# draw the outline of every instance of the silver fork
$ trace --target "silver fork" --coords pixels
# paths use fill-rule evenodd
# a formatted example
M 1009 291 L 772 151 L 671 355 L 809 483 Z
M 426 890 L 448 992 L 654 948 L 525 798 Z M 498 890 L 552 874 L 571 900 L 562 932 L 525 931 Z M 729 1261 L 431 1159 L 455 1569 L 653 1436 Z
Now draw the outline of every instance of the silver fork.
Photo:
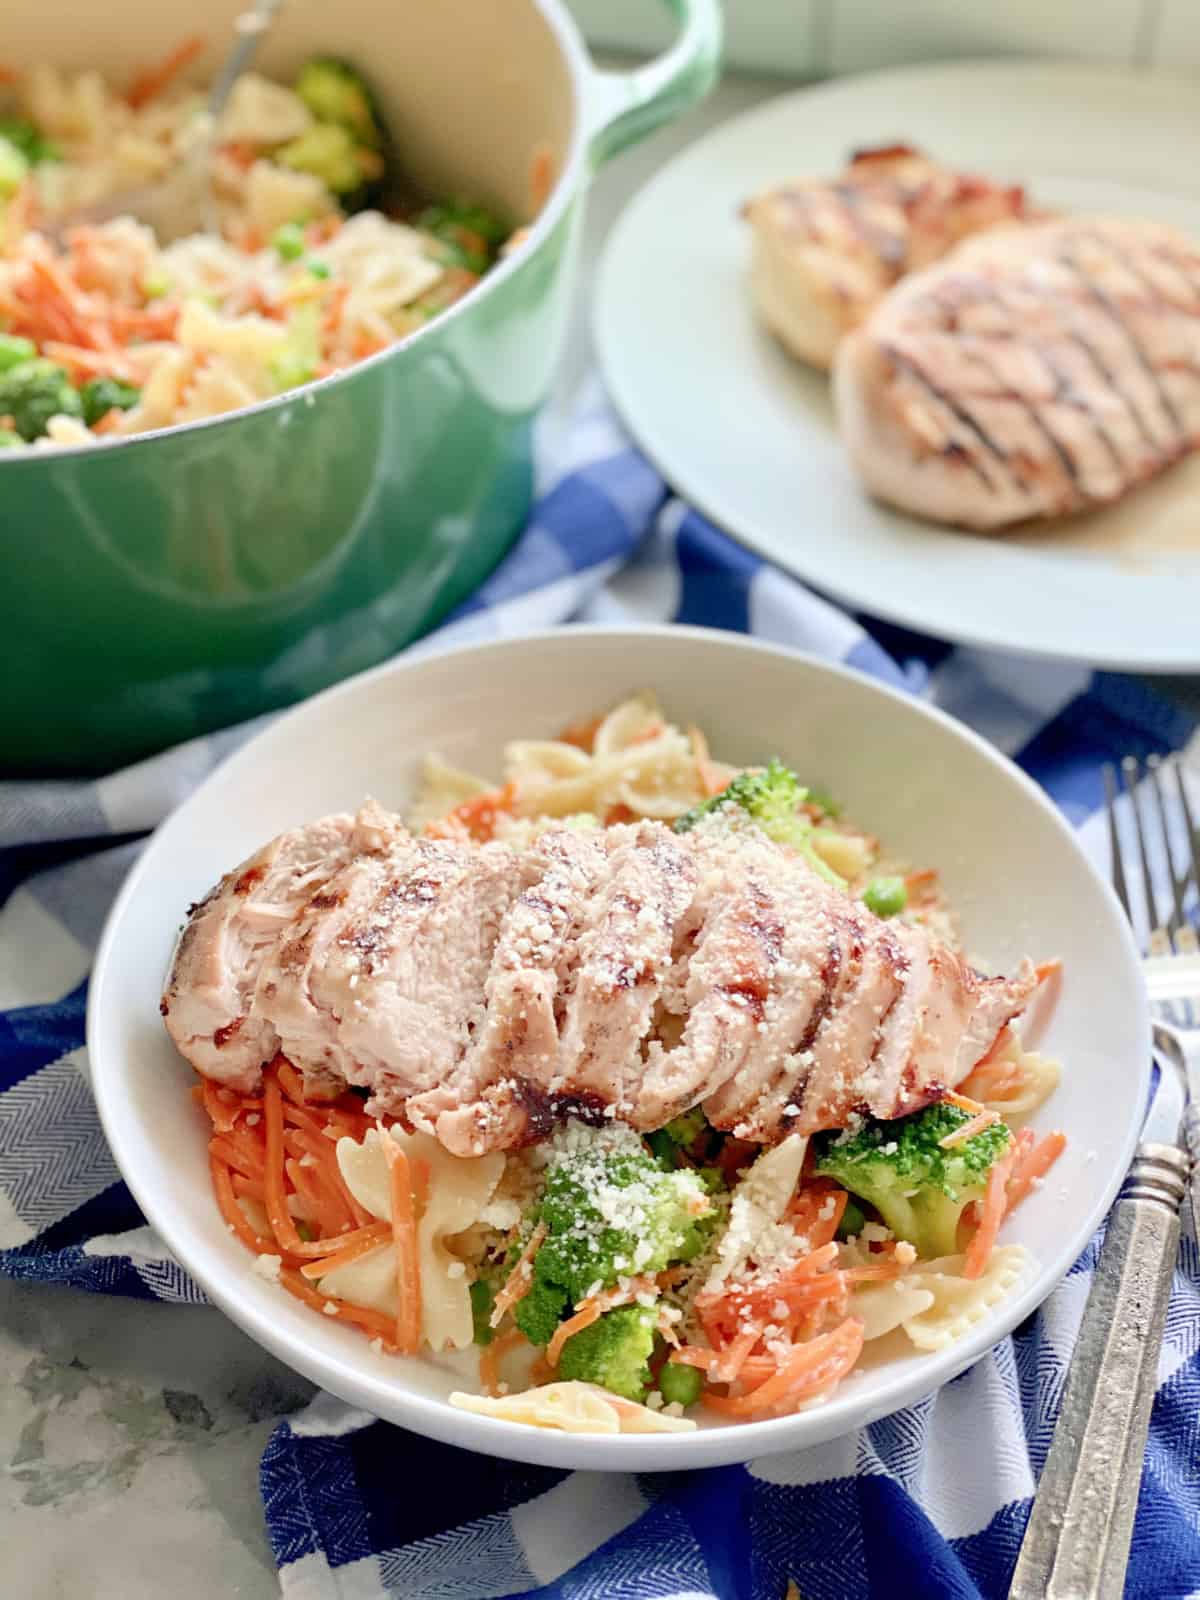
M 1117 821 L 1118 786 L 1113 768 L 1105 769 L 1114 889 L 1135 928 L 1127 883 L 1139 866 L 1149 928 L 1149 955 L 1143 965 L 1157 1020 L 1155 1030 L 1159 1078 L 1135 1157 L 1111 1214 L 1069 1371 L 1059 1417 L 1010 1588 L 1010 1600 L 1121 1600 L 1180 1230 L 1179 1213 L 1192 1163 L 1178 1142 L 1185 1109 L 1184 1077 L 1189 1036 L 1200 1054 L 1200 953 L 1184 909 L 1189 886 L 1200 887 L 1200 859 L 1181 773 L 1175 771 L 1181 813 L 1188 830 L 1190 863 L 1180 879 L 1175 875 L 1167 807 L 1157 758 L 1146 764 L 1163 846 L 1173 910 L 1160 919 L 1137 761 L 1129 757 L 1121 764 L 1138 837 L 1136 867 L 1123 855 Z
M 1145 817 L 1145 789 L 1139 785 L 1139 762 L 1128 756 L 1121 762 L 1121 774 L 1134 819 L 1148 934 L 1148 954 L 1142 966 L 1155 1022 L 1155 1044 L 1186 1075 L 1187 1099 L 1184 1115 L 1185 1140 L 1194 1166 L 1200 1158 L 1200 940 L 1185 911 L 1189 890 L 1200 890 L 1200 843 L 1180 761 L 1151 755 L 1145 762 L 1145 778 L 1150 790 L 1162 848 L 1167 891 L 1161 902 L 1156 889 L 1149 842 L 1154 834 Z M 1115 768 L 1105 767 L 1110 854 L 1114 887 L 1132 926 L 1138 927 L 1122 867 L 1120 839 L 1116 820 L 1117 786 Z M 1194 1234 L 1200 1239 L 1200 1184 L 1194 1182 L 1188 1187 Z M 1172 832 L 1184 835 L 1184 861 L 1181 869 L 1176 869 Z M 1174 830 L 1165 780 L 1169 774 L 1174 790 Z M 1160 904 L 1169 901 L 1167 916 L 1160 914 Z

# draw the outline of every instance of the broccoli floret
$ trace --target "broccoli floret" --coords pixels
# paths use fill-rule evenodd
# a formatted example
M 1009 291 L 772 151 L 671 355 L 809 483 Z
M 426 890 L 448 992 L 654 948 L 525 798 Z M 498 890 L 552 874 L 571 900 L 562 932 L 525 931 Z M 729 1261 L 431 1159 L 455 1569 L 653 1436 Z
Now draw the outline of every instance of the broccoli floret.
M 0 121 L 0 137 L 16 148 L 30 165 L 61 159 L 61 152 L 54 142 L 45 138 L 34 124 L 26 119 L 2 117 Z
M 276 151 L 273 160 L 291 169 L 312 174 L 321 180 L 332 193 L 341 196 L 360 190 L 371 174 L 366 170 L 352 135 L 343 127 L 332 123 L 318 123 Z
M 0 416 L 11 416 L 13 428 L 28 443 L 46 434 L 49 419 L 58 414 L 76 417 L 82 416 L 82 403 L 65 370 L 51 361 L 40 358 L 20 363 L 0 375 Z
M 611 1287 L 622 1276 L 660 1272 L 673 1262 L 689 1260 L 703 1250 L 711 1224 L 706 1222 L 712 1209 L 703 1181 L 691 1170 L 664 1171 L 630 1130 L 614 1129 L 562 1152 L 549 1170 L 539 1212 L 548 1234 L 535 1259 L 535 1278 L 561 1286 L 574 1305 L 596 1286 Z
M 540 1199 L 528 1216 L 526 1232 L 511 1248 L 508 1267 L 511 1272 L 533 1227 L 540 1220 L 547 1232 L 534 1258 L 532 1284 L 512 1310 L 515 1323 L 533 1344 L 545 1345 L 569 1309 L 599 1289 L 612 1287 L 621 1278 L 660 1272 L 673 1263 L 690 1260 L 704 1249 L 719 1213 L 709 1198 L 705 1177 L 691 1169 L 664 1171 L 631 1130 L 615 1125 L 590 1134 L 580 1129 L 553 1155 Z
M 358 144 L 377 150 L 384 143 L 382 125 L 376 111 L 373 97 L 365 82 L 350 65 L 334 58 L 315 58 L 303 66 L 294 84 L 294 90 L 318 122 L 340 126 L 350 133 Z
M 844 880 L 834 872 L 815 850 L 812 842 L 813 820 L 800 809 L 809 795 L 795 773 L 773 757 L 764 770 L 740 772 L 721 793 L 702 802 L 675 820 L 673 827 L 679 833 L 689 832 L 708 817 L 731 808 L 742 811 L 773 840 L 801 852 L 819 875 L 839 887 L 844 887 Z
M 564 1343 L 559 1362 L 559 1374 L 562 1379 L 591 1382 L 632 1401 L 644 1401 L 652 1379 L 648 1364 L 655 1340 L 656 1315 L 653 1309 L 631 1304 L 609 1311 L 588 1327 L 575 1334 Z
M 316 375 L 321 358 L 320 339 L 320 312 L 318 307 L 310 302 L 294 308 L 289 317 L 287 337 L 270 363 L 270 374 L 277 392 L 283 392 L 311 381 Z
M 540 1346 L 547 1344 L 570 1306 L 567 1290 L 537 1275 L 536 1268 L 534 1280 L 529 1289 L 513 1309 L 513 1317 L 517 1327 L 532 1344 Z
M 7 199 L 17 191 L 29 171 L 29 162 L 19 148 L 0 133 L 0 200 Z
M 5 372 L 14 367 L 37 357 L 37 346 L 29 339 L 0 332 L 0 372 Z
M 660 1129 L 649 1134 L 646 1141 L 656 1158 L 670 1170 L 679 1165 L 678 1151 L 690 1149 L 705 1131 L 711 1131 L 703 1110 L 698 1106 L 677 1117 Z
M 858 1132 L 822 1135 L 815 1139 L 817 1174 L 831 1178 L 874 1208 L 895 1235 L 912 1243 L 922 1257 L 933 1258 L 956 1252 L 959 1222 L 966 1204 L 983 1196 L 992 1163 L 1008 1151 L 1013 1136 L 1004 1122 L 997 1122 L 958 1145 L 942 1148 L 940 1141 L 970 1119 L 966 1110 L 943 1100 L 915 1114 L 893 1121 L 870 1120 Z
M 429 206 L 419 213 L 415 220 L 416 226 L 435 238 L 441 245 L 446 263 L 479 275 L 486 272 L 509 231 L 504 222 L 481 206 L 465 200 L 456 200 Z
M 128 410 L 138 403 L 141 391 L 134 386 L 113 378 L 96 378 L 85 383 L 80 391 L 84 421 L 89 427 L 93 426 L 113 409 Z

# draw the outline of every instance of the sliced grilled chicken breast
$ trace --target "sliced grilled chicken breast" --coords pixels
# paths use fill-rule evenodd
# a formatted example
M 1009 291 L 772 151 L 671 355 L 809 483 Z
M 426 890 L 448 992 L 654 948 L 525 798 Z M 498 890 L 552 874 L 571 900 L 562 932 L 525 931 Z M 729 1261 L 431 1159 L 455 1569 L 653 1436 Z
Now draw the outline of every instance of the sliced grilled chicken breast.
M 168 1025 L 182 1052 L 208 1075 L 252 1088 L 263 1062 L 280 1048 L 319 1086 L 346 1082 L 370 1090 L 369 1109 L 402 1115 L 462 1156 L 536 1141 L 566 1116 L 613 1117 L 648 1130 L 701 1102 L 714 1125 L 760 1142 L 845 1124 L 856 1112 L 891 1118 L 918 1108 L 961 1080 L 1030 997 L 1037 981 L 1028 962 L 1014 978 L 985 979 L 919 927 L 881 921 L 757 830 L 719 818 L 681 837 L 659 822 L 643 822 L 586 835 L 554 826 L 524 850 L 413 836 L 378 810 L 285 834 L 230 877 L 193 913 L 163 1001 Z
M 356 816 L 334 815 L 281 834 L 224 877 L 202 902 L 192 908 L 173 960 L 160 1006 L 168 1032 L 182 1053 L 205 1075 L 244 1091 L 257 1087 L 262 1064 L 274 1055 L 279 1040 L 268 1017 L 250 1014 L 260 967 L 282 936 L 288 934 L 301 907 L 351 859 L 384 849 L 401 824 L 370 801 Z
M 1200 245 L 1169 226 L 1136 220 L 1078 216 L 970 240 L 944 262 L 900 284 L 839 350 L 834 379 L 837 416 L 850 456 L 871 492 L 886 502 L 935 520 L 988 531 L 1033 518 L 1057 517 L 1110 503 L 1171 465 L 1200 444 Z
M 569 975 L 578 957 L 578 941 L 617 830 L 586 834 L 564 827 L 551 829 L 534 841 L 527 858 L 530 883 L 510 908 L 499 931 L 484 991 L 485 1015 L 459 1068 L 439 1084 L 409 1100 L 406 1114 L 419 1127 L 435 1134 L 449 1150 L 467 1156 L 481 1148 L 517 1146 L 550 1126 L 546 1092 L 559 1054 L 559 1030 Z
M 941 258 L 965 237 L 1000 224 L 1027 220 L 1030 214 L 1022 190 L 944 168 L 907 145 L 858 152 L 836 180 L 802 180 L 769 190 L 746 203 L 743 213 L 752 230 L 750 290 L 761 319 L 794 355 L 818 367 L 829 368 L 841 337 L 861 323 L 893 285 L 904 276 Z

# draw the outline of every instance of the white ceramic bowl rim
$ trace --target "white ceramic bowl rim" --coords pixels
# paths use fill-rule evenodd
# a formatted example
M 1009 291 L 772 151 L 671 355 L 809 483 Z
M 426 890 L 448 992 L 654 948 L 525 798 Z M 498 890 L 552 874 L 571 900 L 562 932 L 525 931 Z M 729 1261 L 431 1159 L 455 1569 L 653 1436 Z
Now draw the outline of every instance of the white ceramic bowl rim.
M 1132 1118 L 1114 1147 L 1112 1162 L 1083 1218 L 1025 1286 L 1002 1303 L 999 1322 L 991 1319 L 947 1348 L 916 1361 L 887 1388 L 886 1396 L 867 1405 L 847 1386 L 819 1408 L 784 1418 L 668 1435 L 581 1436 L 555 1433 L 456 1410 L 443 1400 L 399 1390 L 339 1354 L 314 1351 L 274 1325 L 267 1311 L 238 1301 L 238 1283 L 198 1262 L 186 1241 L 187 1224 L 167 1195 L 148 1188 L 129 1156 L 138 1113 L 124 1095 L 121 1061 L 108 1058 L 101 1035 L 109 972 L 116 963 L 125 913 L 154 867 L 158 834 L 183 830 L 191 813 L 203 806 L 208 785 L 252 766 L 272 745 L 286 747 L 292 728 L 339 699 L 350 701 L 367 684 L 448 657 L 461 657 L 485 668 L 489 657 L 530 649 L 551 640 L 602 635 L 623 639 L 631 652 L 640 641 L 667 636 L 732 652 L 791 660 L 835 678 L 850 679 L 911 715 L 941 726 L 948 737 L 966 743 L 1009 783 L 1017 785 L 1054 828 L 1064 851 L 1077 858 L 1108 904 L 1109 926 L 1095 932 L 1113 945 L 1113 966 L 1124 969 L 1145 1047 L 1137 1061 L 1123 1062 L 1135 1090 L 1131 1103 L 1144 1106 L 1150 1068 L 1150 1028 L 1134 938 L 1110 888 L 1095 875 L 1064 817 L 1036 784 L 978 735 L 939 710 L 849 667 L 741 635 L 693 626 L 572 625 L 511 638 L 423 651 L 416 657 L 400 657 L 340 684 L 288 712 L 232 756 L 161 826 L 127 877 L 108 917 L 94 963 L 88 1006 L 87 1039 L 97 1105 L 110 1147 L 137 1203 L 173 1253 L 216 1303 L 265 1348 L 331 1391 L 376 1414 L 398 1416 L 416 1432 L 495 1456 L 579 1469 L 672 1470 L 740 1461 L 830 1439 L 917 1401 L 968 1368 L 1038 1306 L 1066 1273 L 1104 1218 L 1132 1157 L 1141 1119 Z

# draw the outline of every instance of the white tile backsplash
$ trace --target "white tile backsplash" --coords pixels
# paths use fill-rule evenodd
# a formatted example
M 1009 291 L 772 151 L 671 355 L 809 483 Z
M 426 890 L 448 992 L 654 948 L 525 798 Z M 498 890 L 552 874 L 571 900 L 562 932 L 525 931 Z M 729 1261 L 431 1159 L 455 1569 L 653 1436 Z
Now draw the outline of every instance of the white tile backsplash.
M 730 67 L 809 77 L 866 70 L 907 62 L 1001 55 L 1049 55 L 1121 63 L 1149 62 L 1182 68 L 1200 65 L 1200 0 L 726 0 L 727 36 L 726 62 Z M 665 48 L 676 26 L 664 0 L 566 0 L 571 11 L 596 46 L 651 52 Z
M 1147 0 L 1159 9 L 1157 24 L 1154 30 L 1150 58 L 1154 64 L 1171 69 L 1183 69 L 1200 66 L 1200 3 L 1196 0 Z M 1200 126 L 1200 93 L 1198 93 L 1198 126 Z
M 999 55 L 1052 55 L 1126 63 L 1135 59 L 1145 0 L 957 0 L 832 0 L 829 70 L 838 74 L 910 62 Z
M 773 71 L 791 75 L 812 75 L 820 67 L 817 57 L 821 35 L 814 15 L 823 0 L 726 0 L 726 64 L 735 67 Z M 669 7 L 660 0 L 566 0 L 569 8 L 589 39 L 598 46 L 656 52 L 666 48 L 678 28 Z

